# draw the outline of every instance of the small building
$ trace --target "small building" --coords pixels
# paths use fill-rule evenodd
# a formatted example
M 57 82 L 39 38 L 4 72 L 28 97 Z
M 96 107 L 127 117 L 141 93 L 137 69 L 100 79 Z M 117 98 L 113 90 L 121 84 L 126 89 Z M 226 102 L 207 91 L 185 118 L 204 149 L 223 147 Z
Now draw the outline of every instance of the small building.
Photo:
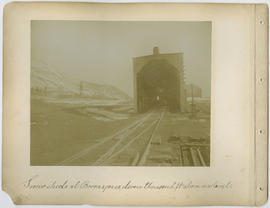
M 202 97 L 202 89 L 196 85 L 192 84 L 187 84 L 186 87 L 186 97 L 193 97 L 191 96 L 196 97 Z
M 184 112 L 186 103 L 185 88 L 184 76 L 183 63 L 183 53 L 172 53 L 160 54 L 158 47 L 154 47 L 152 55 L 137 57 L 133 58 L 134 87 L 134 103 L 136 112 L 144 112 L 155 106 L 160 105 L 168 106 L 171 111 L 179 111 Z

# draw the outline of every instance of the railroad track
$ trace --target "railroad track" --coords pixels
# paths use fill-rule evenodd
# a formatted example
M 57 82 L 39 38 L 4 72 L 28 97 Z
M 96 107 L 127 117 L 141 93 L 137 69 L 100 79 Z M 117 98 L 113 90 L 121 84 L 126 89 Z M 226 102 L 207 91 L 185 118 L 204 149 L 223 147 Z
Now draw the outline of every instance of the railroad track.
M 139 157 L 136 155 L 136 159 L 138 158 L 138 162 L 135 161 L 135 158 L 132 163 L 134 165 L 140 166 L 144 165 L 146 161 L 150 151 L 150 148 L 152 144 L 153 139 L 156 135 L 157 130 L 164 116 L 166 111 L 164 109 L 163 111 L 160 115 L 160 116 L 157 121 L 156 120 L 155 126 L 149 137 L 148 143 L 147 144 L 141 156 L 142 157 Z
M 84 164 L 97 166 L 102 165 L 109 160 L 120 154 L 127 149 L 132 143 L 138 139 L 144 134 L 152 129 L 157 123 L 158 118 L 157 117 L 157 113 L 159 116 L 160 112 L 155 110 L 148 112 L 145 116 L 126 127 L 109 136 L 102 139 L 99 142 L 92 145 L 75 154 L 56 164 L 58 166 L 63 166 L 77 163 L 79 161 L 84 161 Z
M 177 152 L 179 159 L 179 165 L 182 166 L 207 166 L 210 164 L 207 164 L 205 159 L 202 153 L 202 151 L 210 147 L 207 145 L 200 145 L 190 144 L 186 144 L 184 145 L 179 145 L 177 149 L 178 149 Z
M 80 158 L 94 150 L 96 148 L 102 145 L 116 137 L 132 129 L 138 127 L 136 126 L 140 125 L 148 119 L 153 113 L 153 111 L 150 112 L 145 115 L 145 116 L 140 119 L 136 121 L 130 125 L 120 130 L 109 136 L 102 138 L 99 142 L 94 144 L 71 156 L 60 162 L 56 164 L 57 166 L 66 165 Z
M 160 109 L 157 109 L 145 114 L 144 116 L 128 126 L 107 137 L 101 139 L 96 143 L 69 157 L 55 165 L 70 165 L 74 164 L 79 165 L 102 166 L 114 165 L 123 166 L 143 166 L 149 164 L 149 159 L 153 158 L 153 152 L 151 151 L 151 146 L 158 143 L 159 133 L 158 135 L 159 128 L 164 116 L 167 112 L 167 108 Z M 178 162 L 172 164 L 179 166 L 209 166 L 209 143 L 194 142 L 187 140 L 189 141 L 176 142 L 173 148 L 175 151 Z M 203 126 L 195 125 L 203 130 L 204 130 Z
M 125 151 L 128 151 L 130 147 L 135 141 L 143 138 L 145 134 L 150 133 L 146 138 L 148 138 L 146 145 L 146 146 L 141 149 L 141 154 L 137 152 L 133 157 L 134 158 L 129 166 L 130 165 L 135 166 L 140 165 L 141 167 L 145 163 L 150 150 L 151 143 L 157 129 L 167 109 L 163 109 L 160 113 L 160 111 L 155 111 L 154 114 L 154 118 L 151 119 L 152 121 L 146 125 L 141 130 L 141 131 L 137 128 L 131 130 L 131 131 L 127 132 L 110 148 L 102 155 L 99 158 L 96 162 L 91 165 L 102 165 L 107 162 L 118 156 Z M 129 162 L 130 158 L 126 160 Z

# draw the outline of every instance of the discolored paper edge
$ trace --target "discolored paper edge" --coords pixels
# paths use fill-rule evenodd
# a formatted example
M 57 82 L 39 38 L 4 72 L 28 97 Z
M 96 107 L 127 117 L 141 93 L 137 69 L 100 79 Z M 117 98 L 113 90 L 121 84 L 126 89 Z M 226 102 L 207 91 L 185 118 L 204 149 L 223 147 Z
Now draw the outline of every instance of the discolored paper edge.
M 255 205 L 258 206 L 265 204 L 268 198 L 268 92 L 268 86 L 269 82 L 268 77 L 268 9 L 267 5 L 255 5 L 255 18 L 254 22 L 255 32 L 255 94 L 255 136 L 255 170 L 254 168 L 255 176 Z
M 267 18 L 266 5 L 236 5 L 237 9 L 231 4 L 134 4 L 108 5 L 104 4 L 74 3 L 12 3 L 5 7 L 5 15 L 8 19 L 4 26 L 4 62 L 3 127 L 3 188 L 11 197 L 15 204 L 65 204 L 128 205 L 176 206 L 185 205 L 263 205 L 267 199 L 267 180 L 266 176 L 267 160 L 267 119 L 265 119 L 267 103 L 267 76 L 265 76 L 264 85 L 258 85 L 258 76 L 266 75 L 267 66 L 261 64 L 267 62 L 266 47 L 267 31 L 266 27 L 267 19 L 263 27 L 257 28 L 257 18 Z M 235 11 L 239 11 L 243 14 L 251 13 L 250 19 L 246 20 L 251 29 L 252 37 L 241 37 L 243 41 L 250 40 L 250 51 L 246 52 L 253 58 L 250 65 L 246 65 L 250 71 L 243 73 L 236 72 L 230 75 L 237 79 L 237 75 L 243 75 L 244 83 L 239 77 L 240 84 L 250 90 L 250 96 L 245 95 L 238 100 L 242 103 L 244 99 L 251 103 L 243 107 L 247 111 L 237 114 L 243 120 L 232 120 L 238 125 L 245 122 L 245 125 L 228 128 L 222 132 L 218 132 L 216 128 L 211 128 L 211 144 L 211 150 L 214 157 L 211 162 L 211 171 L 205 171 L 201 169 L 175 168 L 160 168 L 156 169 L 146 168 L 135 169 L 119 167 L 117 171 L 132 175 L 136 180 L 141 181 L 145 179 L 145 175 L 153 174 L 157 180 L 164 181 L 164 175 L 177 178 L 179 174 L 185 178 L 192 176 L 196 179 L 218 178 L 224 174 L 236 184 L 236 188 L 230 193 L 219 194 L 209 191 L 203 195 L 192 192 L 184 192 L 178 195 L 170 192 L 165 194 L 155 193 L 143 193 L 121 195 L 109 192 L 104 198 L 100 193 L 75 194 L 62 192 L 38 193 L 24 189 L 20 186 L 36 172 L 43 175 L 45 181 L 56 174 L 59 180 L 68 173 L 75 178 L 86 173 L 93 177 L 99 177 L 98 180 L 111 178 L 110 181 L 122 181 L 115 177 L 116 169 L 111 167 L 103 167 L 98 170 L 94 167 L 29 167 L 28 159 L 23 158 L 21 152 L 29 151 L 28 141 L 29 131 L 27 127 L 29 109 L 28 102 L 23 96 L 29 97 L 29 83 L 27 77 L 29 73 L 30 60 L 21 58 L 30 55 L 29 39 L 23 39 L 27 42 L 22 43 L 20 37 L 28 36 L 28 31 L 24 30 L 20 33 L 24 26 L 18 23 L 18 15 L 26 15 L 23 10 L 36 11 L 32 18 L 64 19 L 77 20 L 87 19 L 120 20 L 129 19 L 156 20 L 160 18 L 164 20 L 199 20 L 197 14 L 181 15 L 185 10 L 198 12 L 209 11 L 200 20 L 212 20 L 214 14 L 218 22 L 232 11 L 233 17 L 227 16 L 231 20 L 238 17 Z M 240 142 L 235 141 L 230 148 L 235 149 L 224 155 L 228 149 L 224 152 L 219 152 L 227 145 L 217 138 L 230 131 L 240 129 L 244 127 L 250 127 L 245 129 L 247 138 L 243 138 L 243 134 L 241 134 Z M 212 67 L 213 76 L 211 85 L 220 86 L 223 77 L 219 75 L 220 71 L 214 71 Z M 218 65 L 217 61 L 224 61 L 224 57 L 217 59 L 215 52 L 222 54 L 217 46 L 212 52 L 213 57 L 212 65 Z M 215 159 L 231 165 L 231 172 L 216 164 Z M 218 106 L 212 105 L 210 112 L 217 113 Z M 228 104 L 233 113 L 236 109 L 233 102 Z M 217 99 L 219 91 L 212 87 L 213 94 Z M 263 134 L 258 134 L 259 125 L 262 125 Z M 220 9 L 224 16 L 220 16 L 214 11 Z M 45 7 L 50 9 L 48 14 L 44 15 Z M 126 9 L 131 13 L 122 15 L 120 11 L 125 12 Z M 216 44 L 216 36 L 213 36 L 213 44 Z M 244 162 L 243 167 L 239 167 L 240 161 Z M 210 120 L 218 123 L 217 118 Z M 85 172 L 76 172 L 77 168 Z M 228 86 L 231 92 L 233 86 Z M 260 186 L 265 190 L 259 191 Z M 263 73 L 258 74 L 261 68 Z M 232 112 L 223 112 L 227 115 Z M 231 136 L 238 136 L 233 134 L 227 134 Z M 101 177 L 99 173 L 103 173 L 103 178 Z M 93 14 L 89 14 L 88 8 Z M 243 70 L 243 62 L 240 69 Z M 219 102 L 215 98 L 213 102 Z M 19 103 L 23 106 L 15 106 Z M 181 10 L 180 5 L 185 7 Z M 61 16 L 62 11 L 66 14 Z M 17 23 L 17 27 L 12 26 Z M 139 19 L 141 14 L 143 18 Z

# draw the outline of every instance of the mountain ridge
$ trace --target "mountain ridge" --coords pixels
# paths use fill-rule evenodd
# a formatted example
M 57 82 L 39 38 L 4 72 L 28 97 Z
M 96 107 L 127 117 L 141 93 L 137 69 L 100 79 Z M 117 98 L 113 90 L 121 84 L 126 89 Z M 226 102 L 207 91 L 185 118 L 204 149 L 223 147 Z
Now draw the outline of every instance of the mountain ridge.
M 57 72 L 45 62 L 37 60 L 31 60 L 31 78 L 30 82 L 31 88 L 31 95 L 40 94 L 48 96 L 66 96 L 75 97 L 73 96 L 85 97 L 94 99 L 109 100 L 113 99 L 116 100 L 131 100 L 131 98 L 124 92 L 116 87 L 112 85 L 101 84 L 88 81 L 84 80 L 77 80 Z

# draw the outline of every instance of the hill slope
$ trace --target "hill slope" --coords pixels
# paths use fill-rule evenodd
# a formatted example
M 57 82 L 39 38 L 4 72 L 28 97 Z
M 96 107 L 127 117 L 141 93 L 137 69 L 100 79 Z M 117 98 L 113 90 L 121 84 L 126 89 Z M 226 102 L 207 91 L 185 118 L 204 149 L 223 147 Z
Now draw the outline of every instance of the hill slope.
M 56 96 L 78 96 L 90 98 L 98 100 L 107 100 L 105 99 L 112 100 L 110 99 L 119 100 L 130 100 L 131 98 L 125 93 L 116 87 L 115 86 L 99 84 L 87 81 L 81 80 L 76 80 L 71 77 L 68 77 L 62 74 L 55 72 L 54 69 L 44 62 L 35 60 L 32 60 L 31 65 L 31 89 L 32 95 L 39 94 L 39 95 Z

